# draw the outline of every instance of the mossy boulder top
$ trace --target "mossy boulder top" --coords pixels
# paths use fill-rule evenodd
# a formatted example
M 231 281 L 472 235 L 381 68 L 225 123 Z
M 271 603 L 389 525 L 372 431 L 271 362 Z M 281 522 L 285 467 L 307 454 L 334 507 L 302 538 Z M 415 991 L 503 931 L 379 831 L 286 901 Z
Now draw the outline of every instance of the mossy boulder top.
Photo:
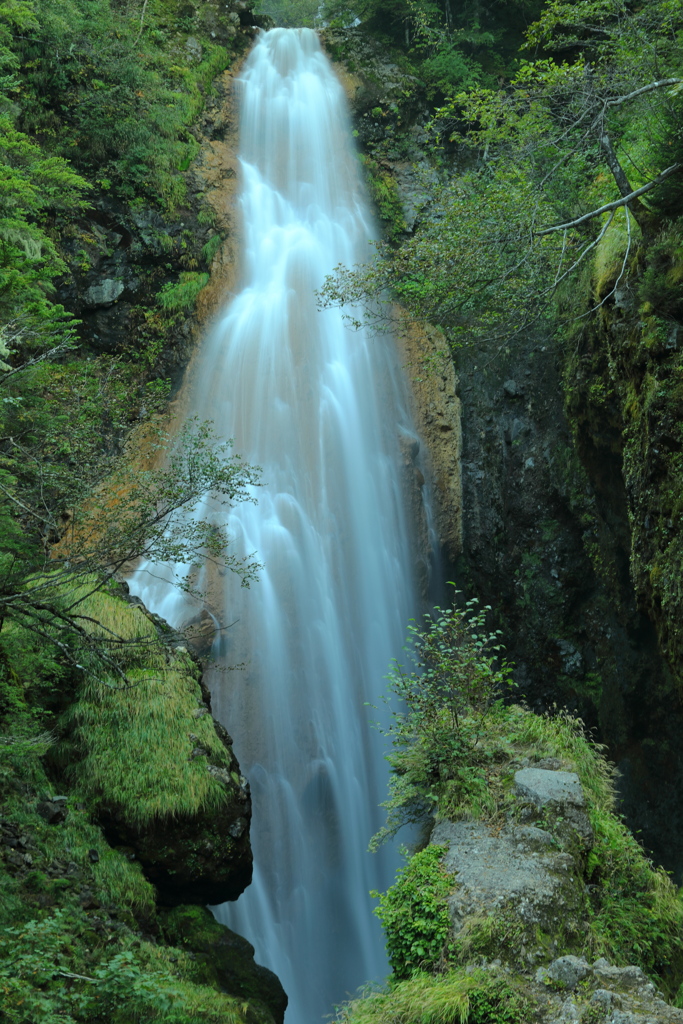
M 183 645 L 169 646 L 168 639 L 175 636 L 168 626 L 138 604 L 133 606 L 116 595 L 99 592 L 88 599 L 90 613 L 128 641 L 126 671 L 129 684 L 123 687 L 110 680 L 87 678 L 67 715 L 66 734 L 56 758 L 65 764 L 65 778 L 89 805 L 113 846 L 130 849 L 157 890 L 162 904 L 168 906 L 186 903 L 217 904 L 238 898 L 252 879 L 252 855 L 249 836 L 251 801 L 247 780 L 242 776 L 227 730 L 211 716 L 210 693 L 202 681 L 200 666 Z
M 640 966 L 614 966 L 604 957 L 592 962 L 569 951 L 584 947 L 590 913 L 588 901 L 588 858 L 595 838 L 585 810 L 587 802 L 577 773 L 533 767 L 516 770 L 514 762 L 509 769 L 512 796 L 504 823 L 469 820 L 438 822 L 431 835 L 431 844 L 444 847 L 443 866 L 453 877 L 454 889 L 447 902 L 452 932 L 465 952 L 473 935 L 478 966 L 511 980 L 534 1012 L 534 1018 L 547 1024 L 567 1024 L 581 1021 L 613 1024 L 683 1024 L 683 1011 L 668 1004 Z

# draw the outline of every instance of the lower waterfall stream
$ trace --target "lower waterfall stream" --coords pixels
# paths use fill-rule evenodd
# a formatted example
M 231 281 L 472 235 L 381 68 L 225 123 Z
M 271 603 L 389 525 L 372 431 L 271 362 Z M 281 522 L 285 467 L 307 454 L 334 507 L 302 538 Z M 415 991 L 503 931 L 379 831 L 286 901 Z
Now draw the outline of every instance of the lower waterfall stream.
M 416 442 L 404 383 L 391 337 L 348 328 L 339 309 L 317 310 L 315 291 L 339 263 L 350 266 L 369 259 L 374 230 L 364 194 L 341 87 L 312 30 L 274 29 L 259 37 L 241 73 L 241 211 L 244 234 L 241 289 L 202 346 L 189 392 L 189 414 L 212 420 L 218 436 L 234 439 L 234 451 L 262 469 L 262 484 L 254 490 L 255 501 L 232 508 L 224 519 L 234 553 L 253 554 L 262 565 L 259 580 L 244 590 L 235 576 L 203 573 L 209 611 L 226 629 L 220 631 L 207 674 L 216 714 L 234 737 L 235 751 L 253 792 L 254 882 L 237 902 L 214 909 L 219 919 L 254 943 L 257 960 L 276 972 L 289 996 L 288 1024 L 314 1024 L 367 979 L 382 978 L 387 970 L 380 925 L 373 917 L 368 890 L 391 884 L 396 857 L 391 850 L 370 855 L 366 845 L 383 820 L 378 805 L 387 793 L 382 737 L 370 728 L 372 713 L 363 705 L 379 701 L 389 663 L 401 650 L 406 624 L 418 608 L 415 541 L 407 505 L 402 446 Z M 196 610 L 182 593 L 163 581 L 163 568 L 142 565 L 130 585 L 148 607 L 178 627 Z

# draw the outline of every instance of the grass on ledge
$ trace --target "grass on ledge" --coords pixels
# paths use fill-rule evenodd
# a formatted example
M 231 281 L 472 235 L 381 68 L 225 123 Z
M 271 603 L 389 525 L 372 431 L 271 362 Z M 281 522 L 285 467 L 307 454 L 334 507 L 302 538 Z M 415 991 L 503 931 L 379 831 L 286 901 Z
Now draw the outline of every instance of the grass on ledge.
M 440 1024 L 503 1024 L 524 1024 L 531 1019 L 526 1000 L 507 980 L 500 979 L 492 971 L 474 970 L 467 974 L 462 971 L 452 971 L 437 977 L 423 973 L 416 974 L 410 979 L 393 985 L 385 991 L 375 992 L 345 1004 L 338 1011 L 333 1024 Z
M 60 759 L 68 752 L 71 781 L 85 798 L 118 811 L 132 824 L 142 825 L 157 819 L 190 816 L 202 811 L 218 811 L 226 806 L 230 792 L 207 771 L 207 757 L 190 757 L 196 747 L 207 751 L 211 763 L 230 770 L 230 755 L 216 733 L 211 715 L 193 716 L 202 701 L 197 669 L 188 653 L 170 650 L 159 642 L 155 628 L 142 610 L 101 591 L 89 596 L 82 606 L 83 613 L 97 619 L 103 625 L 97 631 L 106 636 L 107 630 L 128 641 L 119 655 L 132 686 L 128 687 L 118 678 L 87 676 L 68 714 L 69 738 Z

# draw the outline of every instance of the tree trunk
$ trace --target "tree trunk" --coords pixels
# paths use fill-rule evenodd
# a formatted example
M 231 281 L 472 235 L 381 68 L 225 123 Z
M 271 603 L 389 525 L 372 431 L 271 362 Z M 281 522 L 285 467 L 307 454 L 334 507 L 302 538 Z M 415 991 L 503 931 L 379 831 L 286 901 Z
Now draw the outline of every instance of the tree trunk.
M 607 163 L 623 198 L 635 191 L 619 161 L 608 134 L 605 130 L 599 139 L 606 156 Z M 652 214 L 643 204 L 639 198 L 628 204 L 629 210 L 633 215 L 641 230 L 644 238 L 650 237 L 654 229 L 654 219 Z

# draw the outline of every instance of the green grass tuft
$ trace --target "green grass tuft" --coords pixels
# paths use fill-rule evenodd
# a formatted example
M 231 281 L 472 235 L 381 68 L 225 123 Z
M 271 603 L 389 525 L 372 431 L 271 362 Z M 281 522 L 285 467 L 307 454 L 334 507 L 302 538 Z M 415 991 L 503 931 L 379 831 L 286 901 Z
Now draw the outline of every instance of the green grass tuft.
M 221 811 L 228 799 L 226 788 L 208 773 L 206 757 L 190 758 L 193 749 L 200 746 L 208 752 L 210 763 L 230 769 L 230 755 L 217 735 L 210 715 L 193 717 L 201 701 L 197 669 L 187 651 L 171 651 L 160 643 L 155 628 L 142 610 L 106 593 L 96 592 L 83 603 L 83 613 L 98 619 L 103 636 L 114 634 L 126 642 L 119 651 L 132 687 L 115 678 L 86 677 L 68 714 L 70 729 L 69 747 L 80 753 L 80 760 L 71 761 L 67 774 L 85 799 L 120 811 L 130 823 L 143 824 L 159 819 L 189 815 L 208 810 Z
M 524 1024 L 527 1020 L 525 1000 L 506 982 L 483 970 L 474 970 L 470 973 L 454 971 L 436 978 L 427 974 L 416 974 L 411 979 L 394 984 L 386 991 L 372 993 L 363 998 L 351 1001 L 338 1011 L 335 1024 L 435 1024 Z
M 164 285 L 159 294 L 159 303 L 164 310 L 171 313 L 193 310 L 199 294 L 209 281 L 209 274 L 190 271 L 180 273 L 180 278 L 177 283 Z
M 216 254 L 220 249 L 223 241 L 222 237 L 219 233 L 215 233 L 202 248 L 202 257 L 207 265 L 210 266 Z

